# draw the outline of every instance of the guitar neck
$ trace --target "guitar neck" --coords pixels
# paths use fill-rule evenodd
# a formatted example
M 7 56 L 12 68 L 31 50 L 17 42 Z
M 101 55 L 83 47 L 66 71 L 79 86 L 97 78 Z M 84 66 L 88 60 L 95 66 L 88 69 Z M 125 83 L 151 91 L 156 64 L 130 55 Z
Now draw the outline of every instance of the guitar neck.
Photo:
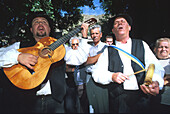
M 81 26 L 78 26 L 78 27 L 71 31 L 67 34 L 60 38 L 56 41 L 50 45 L 48 47 L 52 50 L 54 51 L 56 48 L 63 44 L 72 37 L 76 34 L 82 30 Z

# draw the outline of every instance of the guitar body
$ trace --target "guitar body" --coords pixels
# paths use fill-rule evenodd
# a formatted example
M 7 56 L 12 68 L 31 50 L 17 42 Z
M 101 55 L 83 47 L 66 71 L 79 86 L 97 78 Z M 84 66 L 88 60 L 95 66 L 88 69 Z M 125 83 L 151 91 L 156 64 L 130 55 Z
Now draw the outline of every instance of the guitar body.
M 39 56 L 38 61 L 38 62 L 34 67 L 34 72 L 32 73 L 24 66 L 20 64 L 17 64 L 11 67 L 7 68 L 3 68 L 4 70 L 4 72 L 9 80 L 17 87 L 23 89 L 32 89 L 38 86 L 44 81 L 46 77 L 50 67 L 52 63 L 54 63 L 61 60 L 65 55 L 66 51 L 65 52 L 65 47 L 62 45 L 61 45 L 53 51 L 52 51 L 44 56 L 42 56 L 41 51 L 43 49 L 47 47 L 51 44 L 57 40 L 57 39 L 50 37 L 46 37 L 42 39 L 35 45 L 33 47 L 23 48 L 18 49 L 18 51 L 24 53 L 28 53 L 32 54 L 36 56 Z M 51 56 L 48 56 L 49 55 Z

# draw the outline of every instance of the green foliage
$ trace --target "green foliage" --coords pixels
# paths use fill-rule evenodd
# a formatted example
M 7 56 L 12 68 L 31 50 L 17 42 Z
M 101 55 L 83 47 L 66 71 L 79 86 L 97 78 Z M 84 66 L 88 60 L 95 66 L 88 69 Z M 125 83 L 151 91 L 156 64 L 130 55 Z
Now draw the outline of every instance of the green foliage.
M 86 5 L 92 8 L 94 8 L 93 2 L 92 1 L 94 0 L 1 0 L 0 3 L 0 12 L 1 16 L 0 21 L 0 45 L 3 39 L 9 40 L 13 38 L 17 39 L 21 37 L 23 39 L 22 40 L 27 38 L 26 35 L 29 30 L 27 23 L 27 16 L 32 12 L 42 11 L 49 15 L 56 23 L 58 29 L 62 29 L 69 30 L 68 28 L 69 28 L 78 23 L 82 18 L 81 13 L 83 12 L 78 8 Z
M 105 17 L 104 15 L 103 19 L 99 20 L 102 22 L 100 23 L 102 27 L 103 32 L 102 30 L 103 34 L 102 41 L 105 41 L 105 38 L 107 35 L 113 35 L 113 37 L 115 36 L 112 34 L 112 30 L 113 26 L 112 17 L 116 14 L 126 12 L 129 10 L 126 10 L 126 6 L 127 6 L 129 1 L 127 0 L 101 0 L 99 1 L 103 4 L 101 4 L 101 8 L 105 11 Z

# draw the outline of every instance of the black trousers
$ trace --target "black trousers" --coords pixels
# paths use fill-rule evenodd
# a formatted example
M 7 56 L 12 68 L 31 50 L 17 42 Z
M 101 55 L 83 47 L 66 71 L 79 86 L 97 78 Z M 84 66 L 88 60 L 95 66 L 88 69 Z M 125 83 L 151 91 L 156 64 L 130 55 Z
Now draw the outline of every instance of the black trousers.
M 84 85 L 78 85 L 77 88 L 78 93 L 80 102 L 80 113 L 89 113 L 89 103 L 86 90 L 86 84 L 82 84 Z
M 142 95 L 142 93 L 138 91 L 125 91 L 125 89 L 123 93 L 122 91 L 122 94 L 115 96 L 114 93 L 110 93 L 109 96 L 109 107 L 110 113 L 140 113 L 138 112 L 143 113 L 148 113 L 150 104 L 150 100 L 149 96 L 146 96 Z
M 66 94 L 65 99 L 65 105 L 64 103 L 66 113 L 80 113 L 80 103 L 78 95 L 77 88 L 75 87 L 69 87 L 68 85 Z
M 15 96 L 15 97 L 11 94 L 12 95 L 7 95 L 12 97 L 8 97 L 8 100 L 6 96 L 4 100 L 3 101 L 3 108 L 2 112 L 5 113 L 62 113 L 66 112 L 64 110 L 64 101 L 60 103 L 61 102 L 59 102 L 54 99 L 53 99 L 52 95 L 42 96 L 29 96 L 25 95 L 21 96 Z

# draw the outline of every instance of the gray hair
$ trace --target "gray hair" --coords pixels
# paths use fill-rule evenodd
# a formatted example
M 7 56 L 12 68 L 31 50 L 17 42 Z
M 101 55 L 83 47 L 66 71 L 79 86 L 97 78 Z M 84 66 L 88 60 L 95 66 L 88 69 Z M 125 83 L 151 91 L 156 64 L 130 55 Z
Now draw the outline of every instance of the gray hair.
M 90 33 L 91 35 L 91 30 L 97 28 L 99 28 L 99 32 L 101 33 L 101 26 L 99 25 L 94 25 L 90 27 Z
M 71 47 L 72 43 L 73 38 L 74 39 L 78 39 L 80 44 L 80 39 L 77 37 L 71 37 L 71 38 L 69 41 Z
M 158 48 L 159 47 L 159 43 L 163 41 L 167 41 L 170 46 L 170 38 L 159 38 L 161 39 L 157 39 L 156 42 L 155 47 Z

